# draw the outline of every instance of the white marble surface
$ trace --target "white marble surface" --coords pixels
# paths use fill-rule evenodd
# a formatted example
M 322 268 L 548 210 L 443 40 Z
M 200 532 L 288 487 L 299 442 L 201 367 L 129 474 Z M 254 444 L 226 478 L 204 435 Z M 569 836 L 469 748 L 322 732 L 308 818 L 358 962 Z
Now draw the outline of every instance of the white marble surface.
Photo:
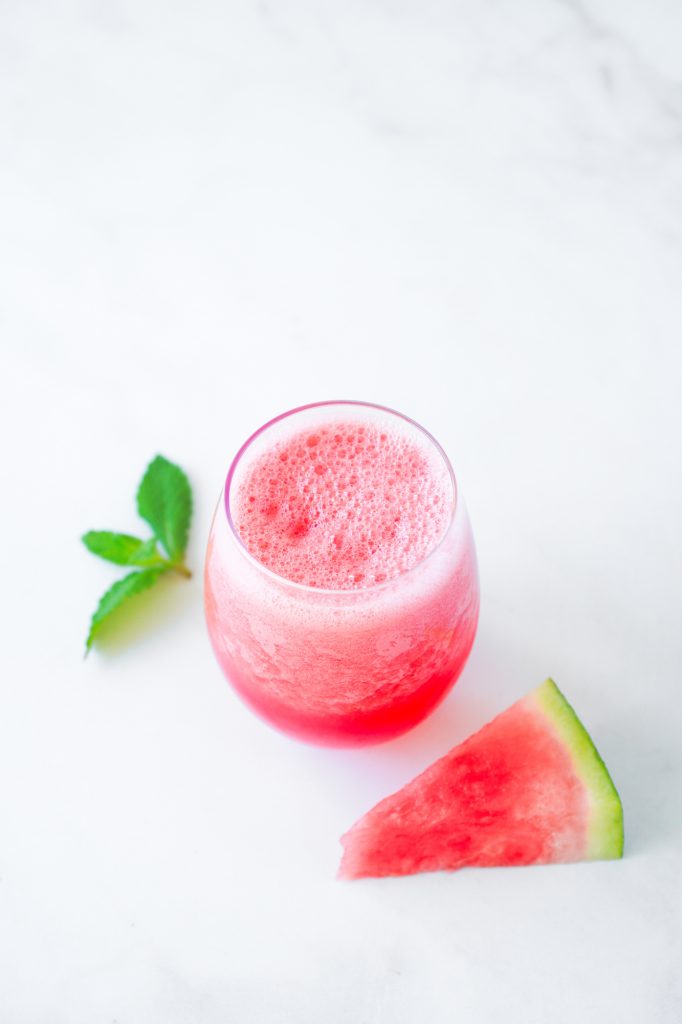
M 520 1024 L 677 1024 L 682 1018 L 681 626 L 682 7 L 673 1 L 375 2 L 7 3 L 0 8 L 0 326 L 3 526 L 0 751 L 0 1021 L 4 1024 L 131 1024 L 513 1022 Z M 364 752 L 326 752 L 294 744 L 251 718 L 225 685 L 209 650 L 202 620 L 200 570 L 208 524 L 229 458 L 247 433 L 279 410 L 324 397 L 357 397 L 390 404 L 423 421 L 450 451 L 470 508 L 480 553 L 483 605 L 478 642 L 461 682 L 438 714 L 403 740 Z M 337 837 L 361 812 L 551 672 L 590 727 L 622 793 L 627 821 L 626 859 L 619 863 L 469 872 L 347 885 L 336 883 Z M 82 642 L 90 609 L 115 574 L 79 548 L 79 533 L 95 526 L 136 530 L 132 497 L 145 462 L 160 450 L 190 472 L 198 501 L 190 557 L 196 577 L 148 597 L 141 628 L 130 622 L 120 643 L 82 662 Z

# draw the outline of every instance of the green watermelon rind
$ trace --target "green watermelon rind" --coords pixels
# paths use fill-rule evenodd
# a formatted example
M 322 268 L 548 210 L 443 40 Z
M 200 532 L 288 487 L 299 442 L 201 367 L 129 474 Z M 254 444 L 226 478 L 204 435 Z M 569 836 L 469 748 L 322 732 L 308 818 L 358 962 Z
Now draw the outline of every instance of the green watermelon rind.
M 623 812 L 620 797 L 605 765 L 586 729 L 554 681 L 550 677 L 530 695 L 538 708 L 551 722 L 559 738 L 570 754 L 576 774 L 584 786 L 589 799 L 590 811 L 586 838 L 585 859 L 617 859 L 623 856 L 624 833 L 623 828 Z

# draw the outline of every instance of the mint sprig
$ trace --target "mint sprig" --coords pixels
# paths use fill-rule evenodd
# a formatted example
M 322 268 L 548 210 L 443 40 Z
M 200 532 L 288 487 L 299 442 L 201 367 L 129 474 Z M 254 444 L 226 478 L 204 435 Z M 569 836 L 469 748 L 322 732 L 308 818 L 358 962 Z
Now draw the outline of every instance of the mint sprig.
M 192 493 L 188 479 L 180 467 L 158 454 L 148 466 L 138 488 L 136 501 L 138 513 L 154 530 L 152 538 L 143 539 L 127 534 L 108 531 L 89 531 L 82 536 L 82 541 L 90 552 L 117 565 L 137 568 L 116 582 L 102 597 L 92 618 L 86 641 L 86 656 L 102 626 L 130 598 L 152 587 L 162 575 L 172 571 L 188 578 L 192 575 L 184 561 L 192 513 Z

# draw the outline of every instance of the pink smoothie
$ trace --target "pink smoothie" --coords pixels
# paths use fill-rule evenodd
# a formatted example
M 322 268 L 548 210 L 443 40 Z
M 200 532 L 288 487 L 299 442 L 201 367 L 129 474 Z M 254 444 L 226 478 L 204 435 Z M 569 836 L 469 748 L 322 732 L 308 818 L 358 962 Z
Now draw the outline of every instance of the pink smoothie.
M 348 403 L 331 403 L 286 414 L 256 434 L 235 460 L 209 536 L 205 577 L 206 610 L 209 633 L 220 664 L 240 696 L 269 722 L 298 737 L 317 743 L 352 745 L 386 740 L 413 726 L 438 704 L 459 675 L 473 643 L 478 613 L 478 586 L 475 554 L 467 516 L 444 455 L 432 438 L 407 419 L 382 408 Z

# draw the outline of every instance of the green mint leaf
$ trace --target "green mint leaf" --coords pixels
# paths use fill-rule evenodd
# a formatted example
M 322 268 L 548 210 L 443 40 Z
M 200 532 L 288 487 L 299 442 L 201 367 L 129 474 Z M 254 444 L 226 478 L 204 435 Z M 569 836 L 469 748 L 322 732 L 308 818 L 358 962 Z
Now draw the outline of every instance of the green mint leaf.
M 91 649 L 93 642 L 103 623 L 125 602 L 130 598 L 150 588 L 166 570 L 165 568 L 153 568 L 132 572 L 115 583 L 102 597 L 95 612 L 92 617 L 89 631 L 86 641 L 86 655 Z
M 147 565 L 151 556 L 155 553 L 159 559 L 155 540 L 144 541 L 139 538 L 126 534 L 108 531 L 90 531 L 82 536 L 82 541 L 90 552 L 102 558 L 119 565 Z
M 137 505 L 138 513 L 151 527 L 172 561 L 181 564 L 186 550 L 192 511 L 192 494 L 188 480 L 181 468 L 158 454 L 149 465 L 139 486 L 137 494 Z

